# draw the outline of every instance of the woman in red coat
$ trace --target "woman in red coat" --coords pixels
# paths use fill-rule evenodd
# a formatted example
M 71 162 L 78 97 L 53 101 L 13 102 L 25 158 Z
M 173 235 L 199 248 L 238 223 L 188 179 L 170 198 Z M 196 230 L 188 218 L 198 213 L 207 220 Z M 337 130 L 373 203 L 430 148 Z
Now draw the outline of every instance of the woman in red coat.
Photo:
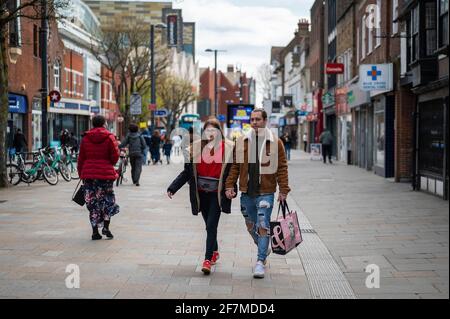
M 105 118 L 99 115 L 94 117 L 92 122 L 93 128 L 85 134 L 81 143 L 78 161 L 78 171 L 84 185 L 86 205 L 90 213 L 90 221 L 93 229 L 92 240 L 98 240 L 103 238 L 98 231 L 98 226 L 103 224 L 102 234 L 109 239 L 114 238 L 109 229 L 110 221 L 111 217 L 119 213 L 119 207 L 116 203 L 113 188 L 114 181 L 118 176 L 114 166 L 117 162 L 119 158 L 119 151 L 117 142 L 114 135 L 105 128 Z

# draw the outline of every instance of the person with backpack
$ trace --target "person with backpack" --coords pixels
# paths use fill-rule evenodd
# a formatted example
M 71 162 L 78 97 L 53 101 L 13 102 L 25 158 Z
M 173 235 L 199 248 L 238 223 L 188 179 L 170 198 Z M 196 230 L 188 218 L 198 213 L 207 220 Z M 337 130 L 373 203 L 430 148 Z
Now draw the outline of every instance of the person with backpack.
M 145 151 L 147 147 L 143 136 L 138 133 L 139 128 L 137 124 L 133 123 L 129 125 L 129 133 L 119 147 L 120 148 L 128 147 L 131 167 L 131 172 L 133 184 L 140 186 L 139 182 L 142 169 L 143 160 Z

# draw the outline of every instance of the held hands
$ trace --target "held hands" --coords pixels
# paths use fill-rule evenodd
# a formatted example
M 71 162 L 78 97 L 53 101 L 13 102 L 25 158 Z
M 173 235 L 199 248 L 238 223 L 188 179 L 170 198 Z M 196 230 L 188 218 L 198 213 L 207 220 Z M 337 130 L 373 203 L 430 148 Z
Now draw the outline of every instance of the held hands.
M 287 198 L 287 195 L 285 194 L 280 193 L 278 199 L 279 202 L 285 202 Z
M 226 197 L 231 200 L 232 199 L 235 197 L 236 197 L 237 194 L 235 193 L 234 189 L 227 189 L 225 193 Z

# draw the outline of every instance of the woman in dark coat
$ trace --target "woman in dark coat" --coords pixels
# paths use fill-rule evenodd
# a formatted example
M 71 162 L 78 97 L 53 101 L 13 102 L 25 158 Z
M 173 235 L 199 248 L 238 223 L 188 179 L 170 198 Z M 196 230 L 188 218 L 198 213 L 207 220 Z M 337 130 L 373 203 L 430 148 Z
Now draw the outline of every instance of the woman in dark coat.
M 212 118 L 205 122 L 203 130 L 205 139 L 201 141 L 194 141 L 191 145 L 189 152 L 189 161 L 184 164 L 184 169 L 168 188 L 167 193 L 170 199 L 185 183 L 189 183 L 190 199 L 193 216 L 201 212 L 206 225 L 207 234 L 205 258 L 202 266 L 202 270 L 205 275 L 211 274 L 211 266 L 215 264 L 219 258 L 217 235 L 217 230 L 221 212 L 231 214 L 231 200 L 225 196 L 225 182 L 228 176 L 231 166 L 233 158 L 233 143 L 224 139 L 219 120 Z
M 111 217 L 119 213 L 119 207 L 116 203 L 113 188 L 113 182 L 118 178 L 117 173 L 114 167 L 119 158 L 119 153 L 118 144 L 114 135 L 105 128 L 105 117 L 98 115 L 93 118 L 93 128 L 85 134 L 81 142 L 78 160 L 78 171 L 84 185 L 86 206 L 90 213 L 90 220 L 93 232 L 92 236 L 92 240 L 98 240 L 103 238 L 98 231 L 98 226 L 103 224 L 102 234 L 109 239 L 114 238 L 109 229 L 110 221 Z

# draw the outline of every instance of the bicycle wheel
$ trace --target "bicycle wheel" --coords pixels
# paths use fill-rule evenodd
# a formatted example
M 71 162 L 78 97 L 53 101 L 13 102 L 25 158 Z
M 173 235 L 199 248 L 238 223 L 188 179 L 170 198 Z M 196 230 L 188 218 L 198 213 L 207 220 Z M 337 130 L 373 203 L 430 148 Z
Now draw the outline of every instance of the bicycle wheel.
M 28 184 L 35 182 L 38 178 L 40 174 L 41 170 L 38 166 L 39 162 L 37 161 L 35 162 L 25 162 L 24 167 L 24 171 L 21 177 L 22 181 Z
M 58 174 L 52 167 L 47 164 L 42 168 L 43 178 L 51 185 L 55 185 L 57 184 L 59 180 L 58 178 Z
M 22 172 L 16 164 L 8 164 L 6 165 L 7 171 L 7 175 L 8 181 L 10 184 L 15 186 L 16 185 L 20 183 L 21 179 Z
M 71 178 L 71 173 L 68 167 L 62 162 L 60 162 L 58 163 L 59 171 L 64 180 L 67 180 L 65 181 L 70 182 Z
M 71 178 L 75 180 L 78 180 L 80 178 L 78 172 L 76 163 L 72 162 L 74 161 L 69 161 L 67 165 L 70 171 Z

